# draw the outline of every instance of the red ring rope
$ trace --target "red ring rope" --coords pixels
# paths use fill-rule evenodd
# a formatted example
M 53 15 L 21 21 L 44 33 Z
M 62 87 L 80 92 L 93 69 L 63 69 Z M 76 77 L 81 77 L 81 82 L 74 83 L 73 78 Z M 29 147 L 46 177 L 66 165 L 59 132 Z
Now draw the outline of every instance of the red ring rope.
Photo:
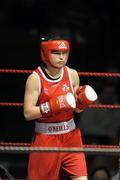
M 89 76 L 104 77 L 120 77 L 120 73 L 113 73 L 99 72 L 79 72 L 77 73 L 81 76 Z M 25 70 L 11 69 L 0 69 L 0 73 L 9 73 L 24 74 L 28 74 L 32 72 L 34 70 Z
M 120 109 L 120 105 L 116 105 L 102 104 L 97 104 L 99 105 L 95 104 L 94 105 L 90 105 L 87 107 L 92 108 L 99 108 L 99 109 L 103 108 L 116 109 Z M 0 106 L 11 106 L 22 107 L 23 105 L 23 103 L 17 102 L 0 102 Z

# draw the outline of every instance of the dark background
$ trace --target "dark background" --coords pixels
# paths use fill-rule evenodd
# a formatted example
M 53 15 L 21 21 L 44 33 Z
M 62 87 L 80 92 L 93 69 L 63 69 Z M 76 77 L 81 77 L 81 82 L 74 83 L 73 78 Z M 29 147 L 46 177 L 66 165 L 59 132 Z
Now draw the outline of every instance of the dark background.
M 68 65 L 78 71 L 103 72 L 119 72 L 120 68 L 120 42 L 120 5 L 119 0 L 103 1 L 105 0 L 94 0 L 88 1 L 82 0 L 60 1 L 50 0 L 52 1 L 44 0 L 19 0 L 21 1 L 13 0 L 1 0 L 0 3 L 0 69 L 35 69 L 39 64 L 40 55 L 39 48 L 39 41 L 42 36 L 45 33 L 52 31 L 60 32 L 70 39 L 71 49 Z M 20 142 L 30 142 L 32 135 L 34 126 L 34 122 L 26 122 L 23 115 L 23 107 L 4 107 L 0 106 L 0 137 L 1 141 Z M 23 102 L 25 82 L 29 74 L 20 74 L 0 73 L 0 102 Z M 7 164 L 7 166 L 13 174 L 15 176 L 20 176 L 20 171 L 16 168 L 16 172 L 12 169 L 10 169 L 16 161 L 16 166 L 19 170 L 21 167 L 21 176 L 25 177 L 26 168 L 27 155 L 21 155 L 12 157 L 14 155 L 1 155 L 1 162 Z M 81 82 L 90 82 L 99 94 L 100 89 L 106 82 L 103 77 L 101 84 L 101 80 L 91 77 L 90 79 L 82 77 Z M 85 135 L 84 142 L 88 142 Z M 23 157 L 20 162 L 20 157 Z M 118 104 L 119 102 L 119 96 L 118 98 Z M 13 160 L 15 157 L 15 162 Z

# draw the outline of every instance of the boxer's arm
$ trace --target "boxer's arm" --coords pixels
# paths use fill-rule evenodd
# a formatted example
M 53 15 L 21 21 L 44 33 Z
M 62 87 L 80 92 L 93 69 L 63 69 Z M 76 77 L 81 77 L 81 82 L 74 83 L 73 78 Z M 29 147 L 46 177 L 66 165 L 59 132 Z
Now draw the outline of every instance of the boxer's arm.
M 72 69 L 70 69 L 70 73 L 71 71 L 70 75 L 71 73 L 72 84 L 74 92 L 75 98 L 77 98 L 76 89 L 77 91 L 77 89 L 80 85 L 80 79 L 76 70 Z
M 84 108 L 88 107 L 91 104 L 95 101 L 98 99 L 96 98 L 98 98 L 96 93 L 92 87 L 88 85 L 80 86 L 80 79 L 78 74 L 76 70 L 71 69 L 71 75 L 73 87 L 74 88 L 74 92 L 76 99 L 76 112 L 78 112 L 78 113 L 84 110 Z
M 74 95 L 77 102 L 78 95 L 77 97 L 76 91 L 80 85 L 80 79 L 78 74 L 76 70 L 72 69 L 70 69 L 70 71 L 72 82 L 74 93 Z M 75 111 L 78 113 L 82 112 L 83 110 L 84 109 L 80 109 L 76 107 Z
M 24 99 L 24 116 L 26 120 L 33 120 L 41 117 L 42 116 L 40 111 L 40 107 L 36 105 L 38 104 L 37 103 L 39 96 L 39 87 L 38 78 L 33 74 L 31 74 L 28 78 L 26 82 L 25 88 Z

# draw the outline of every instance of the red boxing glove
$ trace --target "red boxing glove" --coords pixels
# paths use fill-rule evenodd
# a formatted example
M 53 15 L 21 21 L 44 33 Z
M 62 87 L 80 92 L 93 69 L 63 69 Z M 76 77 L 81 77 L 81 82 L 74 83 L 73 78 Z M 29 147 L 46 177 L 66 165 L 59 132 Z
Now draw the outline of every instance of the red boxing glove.
M 68 92 L 70 93 L 64 94 L 66 95 L 62 95 L 55 97 L 51 98 L 49 102 L 46 102 L 40 105 L 40 109 L 42 114 L 49 114 L 54 113 L 65 110 L 66 111 L 71 109 L 71 110 L 76 108 L 76 104 L 75 99 L 72 93 Z
M 82 110 L 83 109 L 94 102 L 96 100 L 97 100 L 98 97 L 96 93 L 92 87 L 88 85 L 84 85 L 84 86 L 77 87 L 79 88 L 76 90 L 77 97 L 78 95 L 76 105 L 77 108 Z

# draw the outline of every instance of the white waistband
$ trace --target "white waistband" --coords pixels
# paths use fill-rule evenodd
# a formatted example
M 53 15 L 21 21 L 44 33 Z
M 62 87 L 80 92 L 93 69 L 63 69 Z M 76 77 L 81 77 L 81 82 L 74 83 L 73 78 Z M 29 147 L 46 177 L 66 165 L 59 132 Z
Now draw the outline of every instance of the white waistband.
M 62 134 L 67 133 L 75 129 L 75 124 L 73 119 L 71 119 L 71 120 L 63 122 L 53 123 L 45 123 L 35 122 L 35 132 L 37 133 L 52 134 Z

